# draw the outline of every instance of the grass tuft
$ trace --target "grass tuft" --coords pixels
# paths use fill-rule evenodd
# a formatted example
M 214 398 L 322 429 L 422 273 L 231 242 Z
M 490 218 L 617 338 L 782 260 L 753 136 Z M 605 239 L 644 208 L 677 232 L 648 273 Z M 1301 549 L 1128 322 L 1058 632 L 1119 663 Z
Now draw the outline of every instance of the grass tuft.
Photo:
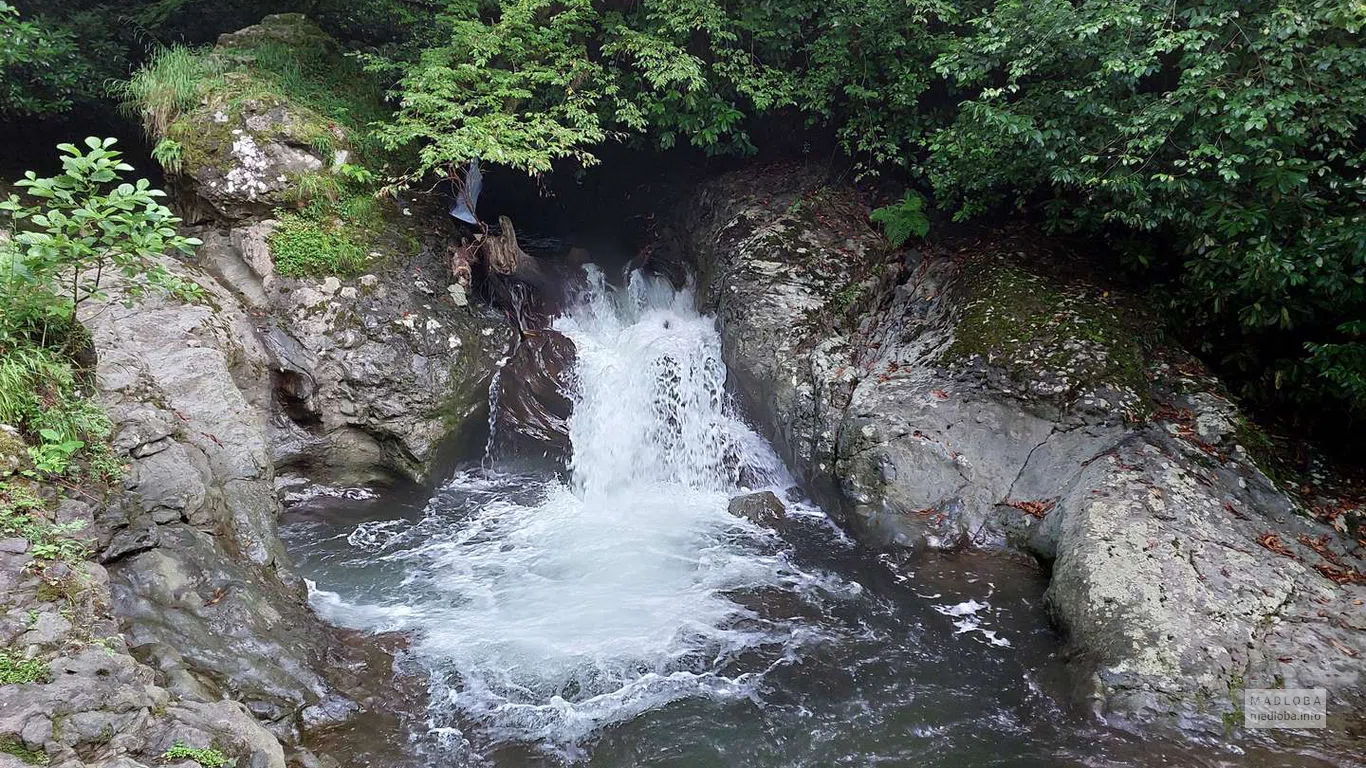
M 201 49 L 175 45 L 155 52 L 149 62 L 137 71 L 130 80 L 116 84 L 112 89 L 128 111 L 140 119 L 149 136 L 164 136 L 172 122 L 182 114 L 198 106 L 209 91 L 222 86 L 226 67 L 223 61 Z

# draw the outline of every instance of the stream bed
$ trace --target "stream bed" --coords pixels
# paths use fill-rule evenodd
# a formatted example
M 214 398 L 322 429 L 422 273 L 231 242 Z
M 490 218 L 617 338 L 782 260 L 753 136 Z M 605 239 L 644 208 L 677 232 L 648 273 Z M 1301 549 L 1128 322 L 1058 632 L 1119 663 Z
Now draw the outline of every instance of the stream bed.
M 773 449 L 744 422 L 726 390 L 720 343 L 712 319 L 697 313 L 692 295 L 638 274 L 616 289 L 593 268 L 582 298 L 554 324 L 578 347 L 571 465 L 563 471 L 490 460 L 460 470 L 436 491 L 324 496 L 293 506 L 281 531 L 318 611 L 334 624 L 369 631 L 406 633 L 412 641 L 399 663 L 428 686 L 430 705 L 395 750 L 413 765 L 448 766 L 903 766 L 1330 765 L 1310 755 L 1216 742 L 1160 742 L 1101 726 L 1070 700 L 1061 644 L 1042 602 L 1047 575 L 1031 561 L 1002 554 L 878 555 L 855 544 L 799 493 Z M 786 499 L 787 515 L 775 531 L 728 512 L 731 497 L 764 489 Z

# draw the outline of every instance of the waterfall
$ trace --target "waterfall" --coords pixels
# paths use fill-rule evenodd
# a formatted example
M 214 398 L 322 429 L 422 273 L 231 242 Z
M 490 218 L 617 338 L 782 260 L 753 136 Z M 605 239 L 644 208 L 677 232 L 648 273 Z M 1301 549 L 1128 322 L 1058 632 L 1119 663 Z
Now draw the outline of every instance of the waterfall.
M 461 744 L 473 722 L 485 740 L 533 744 L 569 755 L 596 730 L 681 698 L 748 697 L 764 666 L 813 633 L 763 618 L 733 597 L 767 589 L 790 590 L 815 579 L 792 565 L 774 533 L 728 513 L 728 500 L 746 483 L 783 490 L 788 475 L 771 448 L 738 417 L 724 389 L 726 373 L 714 321 L 696 312 L 692 294 L 636 273 L 622 290 L 614 288 L 591 266 L 587 290 L 555 325 L 577 345 L 570 478 L 500 475 L 495 467 L 457 475 L 432 501 L 422 522 L 399 534 L 388 522 L 355 539 L 404 570 L 403 604 L 365 612 L 369 626 L 415 632 L 414 654 L 431 670 L 433 694 L 432 727 Z

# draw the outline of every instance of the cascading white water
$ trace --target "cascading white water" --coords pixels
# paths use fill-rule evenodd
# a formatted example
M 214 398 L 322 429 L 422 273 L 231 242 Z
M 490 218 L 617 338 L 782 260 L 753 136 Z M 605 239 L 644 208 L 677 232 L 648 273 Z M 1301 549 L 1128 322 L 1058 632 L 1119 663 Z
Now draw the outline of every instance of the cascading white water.
M 374 544 L 405 568 L 405 605 L 393 607 L 379 627 L 418 631 L 414 653 L 432 668 L 436 697 L 433 724 L 438 730 L 455 722 L 477 722 L 489 741 L 530 743 L 568 751 L 596 730 L 679 698 L 745 696 L 761 668 L 734 669 L 729 662 L 748 650 L 813 640 L 813 632 L 762 618 L 730 598 L 736 590 L 790 589 L 817 580 L 791 565 L 775 535 L 727 512 L 728 500 L 742 489 L 739 482 L 782 490 L 787 473 L 768 445 L 736 416 L 724 390 L 726 371 L 714 322 L 695 311 L 691 294 L 637 273 L 625 289 L 612 289 L 593 267 L 582 302 L 555 323 L 577 346 L 575 408 L 570 423 L 573 452 L 569 482 L 541 478 L 513 492 L 515 483 L 484 472 L 459 475 L 444 492 L 467 500 L 464 516 L 454 520 L 435 503 L 418 529 L 429 539 L 419 546 L 396 546 L 386 527 Z
M 850 543 L 811 507 L 790 504 L 781 536 L 726 512 L 729 499 L 746 489 L 784 490 L 789 479 L 770 447 L 736 417 L 725 395 L 719 338 L 712 321 L 694 311 L 692 295 L 636 275 L 624 289 L 612 289 L 593 271 L 583 301 L 555 324 L 578 346 L 576 401 L 570 424 L 573 452 L 569 477 L 543 472 L 508 474 L 495 461 L 456 477 L 421 509 L 377 498 L 352 509 L 333 507 L 284 527 L 302 572 L 325 587 L 311 593 L 318 611 L 338 625 L 408 632 L 414 640 L 405 662 L 430 676 L 428 723 L 416 724 L 402 766 L 547 766 L 573 762 L 605 768 L 732 766 L 751 768 L 826 768 L 833 765 L 912 765 L 935 768 L 969 765 L 1230 765 L 1227 760 L 1156 759 L 1152 744 L 1105 736 L 1056 705 L 1068 686 L 1042 601 L 1043 579 L 1017 558 L 923 560 L 910 571 L 891 553 L 876 558 Z

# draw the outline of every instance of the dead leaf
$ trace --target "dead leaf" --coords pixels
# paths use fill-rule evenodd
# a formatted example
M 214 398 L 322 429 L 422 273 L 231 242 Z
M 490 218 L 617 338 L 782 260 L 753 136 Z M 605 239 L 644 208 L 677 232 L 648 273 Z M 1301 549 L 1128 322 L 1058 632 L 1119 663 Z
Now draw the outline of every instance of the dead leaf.
M 1328 638 L 1328 642 L 1337 649 L 1350 657 L 1355 658 L 1359 655 L 1357 651 L 1347 646 L 1332 638 Z
M 1004 502 L 1006 505 L 1020 510 L 1026 514 L 1037 519 L 1043 519 L 1048 512 L 1056 505 L 1057 501 L 1053 500 L 1032 501 L 1020 500 L 1012 500 Z
M 1277 554 L 1297 560 L 1299 559 L 1280 539 L 1276 534 L 1270 533 L 1265 533 L 1259 539 L 1259 543 L 1265 548 Z

